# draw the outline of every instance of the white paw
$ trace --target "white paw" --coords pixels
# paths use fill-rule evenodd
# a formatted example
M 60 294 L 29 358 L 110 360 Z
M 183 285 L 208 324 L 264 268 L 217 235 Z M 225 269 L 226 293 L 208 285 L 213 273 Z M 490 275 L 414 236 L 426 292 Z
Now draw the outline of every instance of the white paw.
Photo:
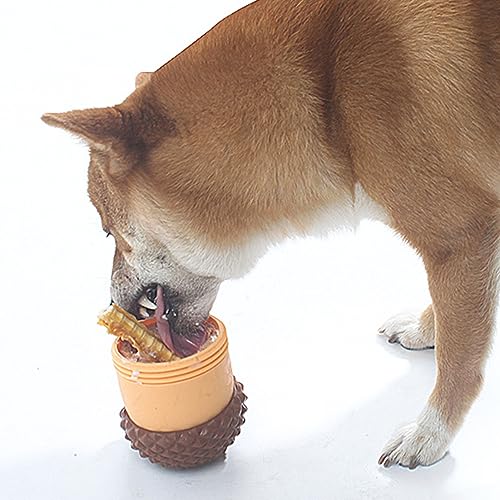
M 403 347 L 410 350 L 419 350 L 430 349 L 434 347 L 434 336 L 433 332 L 427 331 L 421 327 L 420 321 L 418 317 L 412 314 L 399 314 L 386 321 L 379 329 L 379 334 L 387 337 L 389 343 L 398 343 Z
M 389 467 L 393 465 L 399 465 L 410 469 L 414 469 L 421 465 L 426 466 L 435 464 L 445 456 L 452 438 L 451 434 L 436 410 L 428 406 L 420 418 L 415 422 L 400 429 L 385 447 L 379 460 L 379 464 L 385 467 Z

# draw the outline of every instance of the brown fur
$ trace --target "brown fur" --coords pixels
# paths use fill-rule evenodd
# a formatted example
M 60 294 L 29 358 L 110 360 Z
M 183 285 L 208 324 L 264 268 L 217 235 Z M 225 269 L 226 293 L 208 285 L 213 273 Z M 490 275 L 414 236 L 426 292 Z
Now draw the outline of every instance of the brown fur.
M 358 182 L 370 197 L 385 209 L 393 226 L 422 256 L 428 273 L 434 313 L 438 371 L 437 384 L 429 402 L 441 412 L 451 429 L 458 428 L 479 390 L 485 358 L 491 338 L 496 294 L 496 265 L 500 179 L 500 3 L 496 0 L 312 0 L 308 1 L 260 0 L 232 15 L 155 73 L 138 77 L 138 88 L 123 104 L 104 110 L 45 116 L 46 121 L 85 136 L 97 156 L 90 171 L 90 194 L 106 225 L 117 225 L 116 232 L 125 231 L 125 222 L 119 223 L 120 211 L 152 212 L 159 221 L 178 213 L 192 234 L 202 234 L 214 245 L 223 248 L 282 225 L 280 232 L 306 232 L 319 210 L 347 200 Z M 430 308 L 423 319 L 430 324 L 433 317 Z M 126 252 L 126 244 L 118 242 L 119 250 Z

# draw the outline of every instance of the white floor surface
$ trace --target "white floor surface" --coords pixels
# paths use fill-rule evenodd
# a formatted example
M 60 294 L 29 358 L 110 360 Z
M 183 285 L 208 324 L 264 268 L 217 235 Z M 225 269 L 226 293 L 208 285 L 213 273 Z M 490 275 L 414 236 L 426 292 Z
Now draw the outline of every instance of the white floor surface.
M 86 196 L 87 150 L 74 139 L 41 123 L 39 116 L 45 112 L 118 103 L 131 91 L 136 73 L 157 68 L 225 15 L 245 3 L 240 1 L 128 2 L 7 2 L 0 7 L 0 40 L 2 47 L 0 208 L 2 243 L 0 251 L 2 322 L 1 329 L 2 375 L 0 379 L 0 498 L 7 500 L 122 500 L 135 499 L 224 500 L 493 499 L 500 498 L 499 457 L 500 441 L 499 348 L 494 348 L 488 365 L 485 387 L 445 460 L 433 467 L 410 471 L 398 468 L 382 469 L 377 464 L 379 452 L 396 427 L 416 417 L 433 386 L 435 372 L 433 351 L 411 353 L 386 343 L 376 335 L 377 328 L 388 316 L 406 310 L 422 310 L 429 302 L 424 270 L 417 256 L 386 228 L 376 223 L 363 223 L 356 233 L 338 233 L 327 239 L 292 241 L 272 250 L 246 278 L 225 284 L 213 310 L 228 326 L 232 364 L 237 378 L 245 384 L 249 408 L 242 434 L 228 452 L 227 460 L 191 472 L 168 471 L 144 461 L 130 449 L 119 426 L 120 397 L 109 353 L 112 340 L 95 325 L 97 313 L 107 305 L 113 241 L 104 239 L 97 215 Z

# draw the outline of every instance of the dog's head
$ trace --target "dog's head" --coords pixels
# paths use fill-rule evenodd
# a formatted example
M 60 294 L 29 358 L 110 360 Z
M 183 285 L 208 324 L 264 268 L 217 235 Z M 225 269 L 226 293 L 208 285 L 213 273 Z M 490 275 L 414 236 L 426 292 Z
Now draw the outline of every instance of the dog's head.
M 176 186 L 164 186 L 169 180 L 165 160 L 158 162 L 159 152 L 176 140 L 178 131 L 175 119 L 157 105 L 147 83 L 149 74 L 140 74 L 136 82 L 138 89 L 120 105 L 113 107 L 44 115 L 42 120 L 51 125 L 65 129 L 84 139 L 90 149 L 90 162 L 88 180 L 88 190 L 90 198 L 100 215 L 104 232 L 114 237 L 116 245 L 111 282 L 111 296 L 113 301 L 140 318 L 152 314 L 158 301 L 157 291 L 162 290 L 166 315 L 173 333 L 189 337 L 207 317 L 215 299 L 221 280 L 188 268 L 174 256 L 168 240 L 183 237 L 178 230 L 190 214 L 183 214 L 177 198 L 167 193 Z

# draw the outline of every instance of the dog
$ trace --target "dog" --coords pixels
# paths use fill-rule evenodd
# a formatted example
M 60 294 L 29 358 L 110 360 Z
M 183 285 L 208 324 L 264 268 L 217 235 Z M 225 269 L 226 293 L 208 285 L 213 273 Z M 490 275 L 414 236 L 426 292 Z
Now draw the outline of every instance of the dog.
M 492 339 L 497 294 L 500 172 L 500 4 L 497 0 L 259 0 L 227 17 L 186 50 L 153 73 L 140 73 L 135 90 L 124 102 L 112 107 L 43 115 L 43 121 L 82 137 L 90 147 L 89 195 L 101 217 L 105 234 L 112 234 L 116 242 L 111 291 L 113 301 L 140 317 L 150 315 L 156 307 L 157 293 L 163 293 L 165 312 L 174 336 L 186 339 L 207 317 L 222 281 L 246 275 L 268 248 L 290 236 L 318 234 L 337 225 L 356 225 L 360 217 L 370 216 L 384 221 L 416 249 L 425 264 L 432 303 L 420 317 L 399 316 L 388 321 L 380 330 L 391 341 L 409 349 L 435 348 L 438 372 L 434 389 L 417 420 L 397 432 L 382 452 L 379 463 L 386 467 L 396 464 L 409 468 L 436 463 L 445 455 L 481 387 L 485 362 Z

